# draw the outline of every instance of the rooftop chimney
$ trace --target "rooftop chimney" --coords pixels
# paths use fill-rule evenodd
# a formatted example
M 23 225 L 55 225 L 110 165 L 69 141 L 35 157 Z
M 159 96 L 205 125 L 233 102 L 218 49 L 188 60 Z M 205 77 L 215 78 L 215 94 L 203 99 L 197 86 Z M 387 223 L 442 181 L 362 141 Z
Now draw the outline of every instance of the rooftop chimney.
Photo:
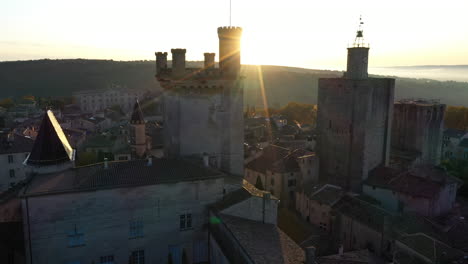
M 344 253 L 344 249 L 343 245 L 340 245 L 339 250 L 338 248 L 338 253 L 341 257 Z
M 209 167 L 209 158 L 208 154 L 204 152 L 203 155 L 203 164 L 205 167 Z
M 314 264 L 316 263 L 315 258 L 316 252 L 316 248 L 314 246 L 310 246 L 305 248 L 306 258 L 306 264 Z

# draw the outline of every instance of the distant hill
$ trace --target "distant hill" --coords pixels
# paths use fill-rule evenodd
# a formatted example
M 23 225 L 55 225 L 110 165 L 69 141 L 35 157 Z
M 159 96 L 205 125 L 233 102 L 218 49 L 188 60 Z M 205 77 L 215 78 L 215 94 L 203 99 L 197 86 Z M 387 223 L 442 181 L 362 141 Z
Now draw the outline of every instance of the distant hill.
M 43 96 L 70 96 L 74 92 L 82 90 L 109 88 L 111 84 L 119 84 L 132 89 L 137 88 L 158 89 L 154 79 L 154 61 L 123 61 L 101 60 L 47 60 L 4 62 L 0 62 L 0 98 L 28 95 Z M 282 106 L 292 101 L 315 104 L 317 103 L 317 87 L 319 78 L 342 76 L 342 72 L 278 66 L 264 66 L 244 65 L 242 70 L 245 77 L 245 103 L 250 105 L 263 106 L 263 99 L 259 76 L 263 77 L 264 89 L 268 105 L 272 107 Z M 449 105 L 468 106 L 468 82 L 438 81 L 426 79 L 398 78 L 396 82 L 396 99 L 411 97 L 415 98 L 438 99 Z M 188 62 L 188 67 L 200 67 L 203 62 Z

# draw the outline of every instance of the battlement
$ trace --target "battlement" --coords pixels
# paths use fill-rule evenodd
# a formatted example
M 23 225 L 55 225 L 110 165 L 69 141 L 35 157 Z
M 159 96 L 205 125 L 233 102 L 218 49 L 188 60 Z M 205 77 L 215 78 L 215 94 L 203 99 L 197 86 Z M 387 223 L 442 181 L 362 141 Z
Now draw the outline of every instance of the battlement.
M 155 52 L 155 55 L 158 56 L 167 56 L 168 53 L 166 52 Z
M 178 48 L 174 48 L 176 49 L 171 49 L 171 53 L 182 54 L 182 53 L 184 54 L 186 53 L 186 49 Z
M 227 26 L 225 27 L 218 27 L 217 32 L 218 30 L 218 36 L 221 38 L 227 38 L 236 39 L 240 39 L 242 35 L 242 29 L 241 27 L 237 27 Z

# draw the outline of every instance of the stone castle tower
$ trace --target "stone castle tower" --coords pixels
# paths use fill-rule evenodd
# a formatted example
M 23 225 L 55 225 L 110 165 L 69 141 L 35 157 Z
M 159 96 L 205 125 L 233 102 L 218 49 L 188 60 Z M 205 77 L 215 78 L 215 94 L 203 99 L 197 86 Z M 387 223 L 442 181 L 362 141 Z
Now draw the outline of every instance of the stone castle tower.
M 132 152 L 138 158 L 144 158 L 145 154 L 147 154 L 148 145 L 147 141 L 146 130 L 146 124 L 140 106 L 138 99 L 135 103 L 131 117 L 130 122 L 130 141 Z
M 430 165 L 439 165 L 441 158 L 441 147 L 443 133 L 445 110 L 446 106 L 436 101 L 420 100 L 401 100 L 395 103 L 392 130 L 392 138 L 391 142 L 392 148 L 396 150 L 395 152 L 401 153 L 409 152 L 413 154 L 418 155 L 416 163 Z
M 389 160 L 391 123 L 393 112 L 394 88 L 395 83 L 394 79 L 377 79 L 368 77 L 368 61 L 369 47 L 364 43 L 361 25 L 357 32 L 356 39 L 352 47 L 348 48 L 347 70 L 343 78 L 319 79 L 317 128 L 318 132 L 318 142 L 317 149 L 320 159 L 320 179 L 327 182 L 341 186 L 347 190 L 360 191 L 362 182 L 366 179 L 369 171 L 380 165 L 387 165 Z
M 219 43 L 219 68 L 215 68 L 215 53 L 205 53 L 204 68 L 187 68 L 185 60 L 186 49 L 172 49 L 172 69 L 167 68 L 167 52 L 156 52 L 156 77 L 164 91 L 163 100 L 164 132 L 164 143 L 165 155 L 175 157 L 200 157 L 208 155 L 210 165 L 226 172 L 237 175 L 243 175 L 243 89 L 240 74 L 240 45 L 242 29 L 238 27 L 219 27 L 218 31 Z

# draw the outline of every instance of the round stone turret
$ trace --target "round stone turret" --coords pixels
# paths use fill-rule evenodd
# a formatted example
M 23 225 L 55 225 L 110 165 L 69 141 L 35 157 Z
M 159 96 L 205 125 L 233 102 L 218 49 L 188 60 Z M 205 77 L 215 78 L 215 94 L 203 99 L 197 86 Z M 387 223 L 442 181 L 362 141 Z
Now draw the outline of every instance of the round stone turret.
M 205 69 L 214 68 L 215 64 L 215 53 L 204 53 L 204 59 L 205 57 L 204 63 L 204 67 Z
M 167 68 L 167 52 L 157 52 L 155 53 L 156 57 L 156 75 L 160 74 L 162 70 Z
M 224 76 L 231 77 L 237 77 L 239 73 L 240 69 L 241 61 L 241 52 L 240 48 L 242 32 L 242 28 L 238 27 L 218 27 L 219 47 L 219 66 Z
M 186 49 L 171 49 L 172 57 L 172 77 L 175 78 L 181 78 L 184 76 L 185 72 L 185 59 Z

